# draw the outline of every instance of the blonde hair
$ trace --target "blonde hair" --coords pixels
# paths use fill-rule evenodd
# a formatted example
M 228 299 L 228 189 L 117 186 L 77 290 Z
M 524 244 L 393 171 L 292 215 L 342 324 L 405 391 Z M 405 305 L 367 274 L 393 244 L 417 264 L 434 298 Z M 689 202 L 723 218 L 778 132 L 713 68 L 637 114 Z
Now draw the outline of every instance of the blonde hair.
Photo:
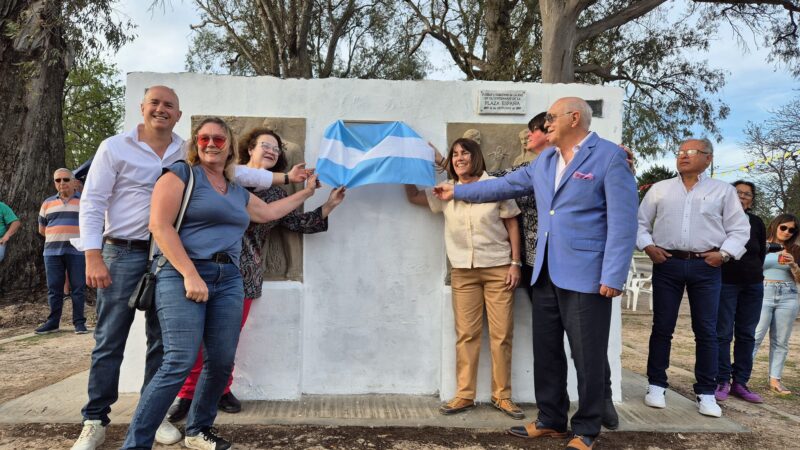
M 228 152 L 224 168 L 224 176 L 228 182 L 234 182 L 235 163 L 236 163 L 234 154 L 237 147 L 234 134 L 232 130 L 224 120 L 218 117 L 207 117 L 200 122 L 192 131 L 191 141 L 187 141 L 188 146 L 187 151 L 187 161 L 190 166 L 194 166 L 200 164 L 200 160 L 198 155 L 197 136 L 200 129 L 205 125 L 209 123 L 213 123 L 222 127 L 226 135 L 226 148 Z

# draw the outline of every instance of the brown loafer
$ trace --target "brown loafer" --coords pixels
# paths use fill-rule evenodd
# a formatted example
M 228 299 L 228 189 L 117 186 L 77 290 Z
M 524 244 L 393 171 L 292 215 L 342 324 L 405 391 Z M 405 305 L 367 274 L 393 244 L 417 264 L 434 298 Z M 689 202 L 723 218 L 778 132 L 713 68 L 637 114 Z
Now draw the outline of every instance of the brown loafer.
M 475 404 L 473 400 L 456 397 L 450 401 L 444 404 L 439 408 L 439 412 L 444 415 L 450 415 L 462 412 L 475 407 Z
M 780 379 L 770 377 L 769 382 L 769 389 L 774 392 L 780 395 L 791 395 L 792 391 L 786 388 L 782 383 Z
M 508 431 L 509 434 L 519 437 L 526 438 L 541 438 L 545 437 L 560 438 L 565 438 L 567 435 L 566 431 L 560 431 L 550 428 L 546 428 L 541 422 L 537 421 L 521 426 L 511 427 Z
M 522 409 L 518 406 L 509 398 L 499 399 L 492 397 L 491 402 L 493 406 L 506 414 L 514 419 L 519 420 L 524 419 L 525 415 Z
M 566 449 L 569 450 L 591 450 L 593 447 L 595 442 L 595 438 L 584 436 L 575 435 L 568 443 Z

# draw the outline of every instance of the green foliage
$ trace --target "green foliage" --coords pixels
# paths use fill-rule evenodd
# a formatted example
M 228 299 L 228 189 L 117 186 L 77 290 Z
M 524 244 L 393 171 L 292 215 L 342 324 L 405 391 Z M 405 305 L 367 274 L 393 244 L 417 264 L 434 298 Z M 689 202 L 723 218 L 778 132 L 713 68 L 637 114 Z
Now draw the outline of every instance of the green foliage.
M 124 18 L 114 9 L 119 0 L 72 0 L 62 2 L 65 33 L 68 48 L 75 58 L 96 58 L 105 50 L 116 51 L 136 36 L 132 33 L 136 25 Z
M 653 165 L 636 177 L 639 188 L 639 201 L 641 202 L 647 192 L 653 184 L 660 181 L 676 177 L 678 173 L 664 166 L 658 165 Z
M 717 22 L 691 20 L 691 15 L 663 7 L 643 17 L 608 31 L 579 45 L 576 52 L 576 81 L 621 86 L 626 92 L 622 141 L 642 155 L 657 156 L 674 149 L 682 139 L 693 134 L 698 127 L 718 140 L 722 139 L 717 123 L 728 116 L 729 108 L 718 95 L 725 83 L 725 74 L 720 70 L 710 68 L 706 62 L 693 60 L 695 54 L 706 51 L 717 30 Z M 608 5 L 617 4 L 618 9 L 627 5 L 627 1 L 597 2 L 596 7 L 587 11 L 580 21 L 589 23 L 616 12 Z
M 298 67 L 310 67 L 310 76 L 322 78 L 332 77 L 399 79 L 422 79 L 428 68 L 428 62 L 421 52 L 412 52 L 414 38 L 409 32 L 411 25 L 407 14 L 394 1 L 370 1 L 364 0 L 329 2 L 318 0 L 265 2 L 260 0 L 195 0 L 201 14 L 202 23 L 195 27 L 186 61 L 187 71 L 242 75 L 271 75 L 279 77 L 307 76 L 297 71 Z M 275 29 L 269 17 L 283 17 L 299 10 L 306 1 L 312 1 L 307 29 L 298 25 L 305 17 L 294 17 Z M 308 44 L 304 50 L 296 48 L 300 41 Z
M 63 105 L 63 125 L 66 151 L 65 160 L 68 168 L 76 168 L 92 156 L 104 139 L 118 133 L 122 123 L 124 111 L 124 87 L 119 80 L 117 67 L 98 58 L 78 61 L 80 64 L 73 68 L 66 81 Z

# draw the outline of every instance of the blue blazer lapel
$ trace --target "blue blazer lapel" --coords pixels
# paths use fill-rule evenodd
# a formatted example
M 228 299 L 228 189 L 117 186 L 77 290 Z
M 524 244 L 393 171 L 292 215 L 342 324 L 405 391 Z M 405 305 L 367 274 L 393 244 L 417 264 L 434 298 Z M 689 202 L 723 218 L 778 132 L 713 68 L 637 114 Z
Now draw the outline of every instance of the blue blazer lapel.
M 598 137 L 595 133 L 584 145 L 577 154 L 575 154 L 572 160 L 567 166 L 564 174 L 560 181 L 558 186 L 553 194 L 557 194 L 564 185 L 573 175 L 580 165 L 587 159 L 591 152 L 597 144 Z
M 558 158 L 557 152 L 553 151 L 548 156 L 548 160 L 542 162 L 546 162 L 545 169 L 545 176 L 543 182 L 548 199 L 552 199 L 554 192 L 554 186 L 555 174 Z

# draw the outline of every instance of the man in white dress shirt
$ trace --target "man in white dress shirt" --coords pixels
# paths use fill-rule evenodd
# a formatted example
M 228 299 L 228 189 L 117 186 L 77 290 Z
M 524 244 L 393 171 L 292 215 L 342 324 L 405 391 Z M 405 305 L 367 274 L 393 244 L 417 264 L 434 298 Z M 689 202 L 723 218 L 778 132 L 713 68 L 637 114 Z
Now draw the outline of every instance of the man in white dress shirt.
M 80 217 L 80 241 L 73 243 L 85 252 L 87 285 L 97 288 L 97 320 L 95 332 L 96 345 L 93 351 L 88 384 L 88 401 L 82 410 L 84 428 L 80 436 L 73 446 L 72 450 L 93 450 L 103 443 L 112 405 L 118 398 L 118 380 L 126 342 L 135 313 L 126 303 L 146 269 L 150 235 L 148 231 L 150 200 L 154 185 L 165 167 L 185 158 L 184 140 L 172 131 L 181 116 L 178 97 L 174 90 L 165 86 L 154 86 L 147 89 L 141 105 L 143 122 L 127 132 L 110 137 L 101 143 L 90 168 L 82 195 Z M 308 176 L 302 164 L 294 167 L 290 173 L 273 179 L 271 171 L 236 166 L 236 180 L 240 185 L 265 187 L 274 183 L 301 182 Z M 146 322 L 147 349 L 143 390 L 161 364 L 163 351 L 160 327 L 155 310 L 145 312 Z M 177 442 L 181 437 L 180 432 L 172 426 L 159 428 L 156 441 L 166 444 Z
M 696 342 L 695 383 L 693 387 L 697 397 L 698 411 L 705 416 L 720 417 L 722 412 L 715 400 L 718 349 L 716 325 L 721 284 L 721 265 L 732 258 L 739 259 L 745 252 L 745 245 L 749 238 L 749 221 L 738 201 L 736 190 L 730 184 L 707 177 L 704 173 L 713 160 L 713 145 L 706 139 L 690 139 L 683 142 L 676 153 L 679 176 L 653 184 L 639 206 L 637 247 L 645 251 L 653 262 L 653 324 L 649 344 L 647 371 L 649 385 L 644 404 L 656 408 L 664 408 L 671 343 L 684 290 L 688 292 L 692 323 Z

